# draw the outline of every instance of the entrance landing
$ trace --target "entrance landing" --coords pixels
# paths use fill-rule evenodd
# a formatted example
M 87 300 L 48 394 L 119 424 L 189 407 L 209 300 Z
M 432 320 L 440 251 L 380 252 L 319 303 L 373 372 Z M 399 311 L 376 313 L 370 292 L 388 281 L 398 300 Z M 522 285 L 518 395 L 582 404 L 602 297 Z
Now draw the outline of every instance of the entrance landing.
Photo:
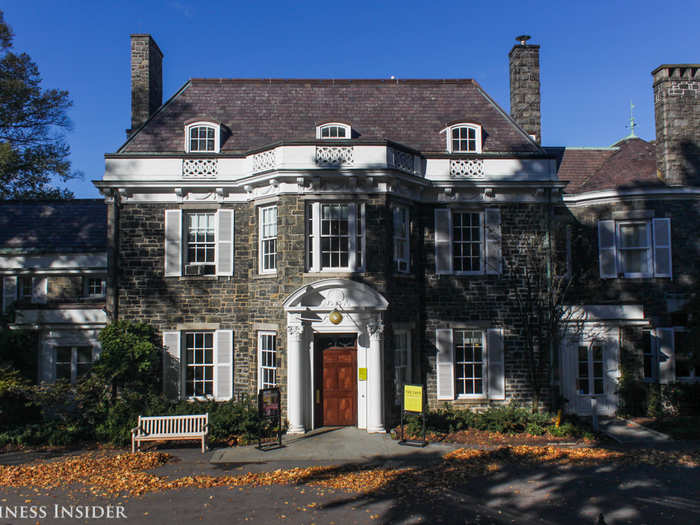
M 300 436 L 295 435 L 283 437 L 283 448 L 260 450 L 254 446 L 234 447 L 217 450 L 212 455 L 211 463 L 254 463 L 300 461 L 357 462 L 365 462 L 373 460 L 429 458 L 436 458 L 461 446 L 457 444 L 431 444 L 423 448 L 401 446 L 387 434 L 370 434 L 355 427 L 324 427 Z

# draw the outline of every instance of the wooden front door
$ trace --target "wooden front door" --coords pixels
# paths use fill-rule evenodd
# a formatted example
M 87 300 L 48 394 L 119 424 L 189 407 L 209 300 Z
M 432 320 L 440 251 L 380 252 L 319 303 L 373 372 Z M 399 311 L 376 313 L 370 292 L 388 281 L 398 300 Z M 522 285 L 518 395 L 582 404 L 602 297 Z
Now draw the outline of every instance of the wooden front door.
M 317 335 L 315 343 L 315 383 L 316 387 L 315 398 L 315 426 L 348 426 L 357 424 L 357 361 L 356 334 L 329 334 L 327 335 Z

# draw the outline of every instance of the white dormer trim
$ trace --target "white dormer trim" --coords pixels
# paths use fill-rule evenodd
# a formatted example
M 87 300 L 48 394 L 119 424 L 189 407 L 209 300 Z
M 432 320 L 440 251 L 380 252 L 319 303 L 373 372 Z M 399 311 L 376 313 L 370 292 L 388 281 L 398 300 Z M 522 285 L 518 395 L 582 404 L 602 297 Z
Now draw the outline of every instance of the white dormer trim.
M 345 140 L 351 138 L 351 126 L 347 124 L 336 122 L 328 122 L 320 125 L 316 127 L 316 138 L 326 140 Z M 323 130 L 331 128 L 336 128 L 344 130 L 344 137 L 336 136 L 323 136 Z
M 220 124 L 210 121 L 203 120 L 190 123 L 185 126 L 184 144 L 184 148 L 187 153 L 220 153 Z M 206 128 L 214 130 L 214 146 L 212 150 L 202 149 L 192 149 L 191 130 L 194 128 Z
M 460 122 L 451 125 L 443 129 L 440 133 L 445 133 L 446 139 L 446 150 L 450 153 L 482 153 L 482 126 L 476 123 Z M 474 149 L 465 149 L 461 150 L 453 148 L 453 139 L 452 141 L 453 130 L 458 129 L 459 128 L 464 128 L 474 131 Z

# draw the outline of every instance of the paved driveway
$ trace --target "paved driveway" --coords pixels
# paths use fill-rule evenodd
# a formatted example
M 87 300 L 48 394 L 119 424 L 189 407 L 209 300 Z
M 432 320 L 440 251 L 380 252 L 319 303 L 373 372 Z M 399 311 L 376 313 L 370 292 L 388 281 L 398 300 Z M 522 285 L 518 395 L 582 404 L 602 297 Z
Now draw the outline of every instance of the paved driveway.
M 48 491 L 0 488 L 0 508 L 29 506 L 46 507 L 47 519 L 22 519 L 0 514 L 0 523 L 94 523 L 106 521 L 113 523 L 204 523 L 257 524 L 285 523 L 300 524 L 409 524 L 416 523 L 439 524 L 594 524 L 602 512 L 607 524 L 679 525 L 700 523 L 700 469 L 680 466 L 659 466 L 619 463 L 599 464 L 592 466 L 558 465 L 553 463 L 531 464 L 507 463 L 501 468 L 476 477 L 469 477 L 435 493 L 412 485 L 410 481 L 439 472 L 443 450 L 432 446 L 412 454 L 392 442 L 381 442 L 380 447 L 395 446 L 400 455 L 375 454 L 366 450 L 361 462 L 367 469 L 386 464 L 395 467 L 412 467 L 412 472 L 397 477 L 381 490 L 361 495 L 309 485 L 197 489 L 181 489 L 130 498 L 104 498 L 89 496 L 70 488 Z M 258 458 L 225 463 L 210 463 L 211 458 L 223 458 L 224 448 L 202 455 L 196 448 L 165 448 L 177 459 L 155 470 L 158 475 L 180 477 L 201 474 L 217 475 L 269 471 L 281 468 L 337 463 L 326 458 L 262 461 Z M 96 520 L 56 519 L 55 504 L 71 509 L 70 505 L 122 506 L 126 519 Z M 5 455 L 0 461 L 12 459 Z

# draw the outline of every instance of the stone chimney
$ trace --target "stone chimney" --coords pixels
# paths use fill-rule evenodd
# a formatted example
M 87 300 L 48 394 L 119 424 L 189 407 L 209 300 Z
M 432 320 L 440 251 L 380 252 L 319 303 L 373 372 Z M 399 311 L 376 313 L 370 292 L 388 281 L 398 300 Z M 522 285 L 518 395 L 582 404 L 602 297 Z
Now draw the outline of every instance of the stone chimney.
M 153 38 L 147 34 L 132 34 L 131 39 L 131 96 L 132 106 L 131 129 L 126 131 L 128 136 L 146 121 L 162 105 L 162 65 L 163 55 Z
M 539 45 L 526 44 L 531 36 L 523 35 L 515 38 L 519 43 L 515 45 L 509 53 L 510 65 L 510 115 L 537 143 L 541 144 L 540 80 Z
M 657 172 L 660 179 L 670 186 L 700 186 L 700 64 L 686 64 L 672 65 L 664 64 L 652 71 L 655 108 L 656 134 L 656 154 Z

